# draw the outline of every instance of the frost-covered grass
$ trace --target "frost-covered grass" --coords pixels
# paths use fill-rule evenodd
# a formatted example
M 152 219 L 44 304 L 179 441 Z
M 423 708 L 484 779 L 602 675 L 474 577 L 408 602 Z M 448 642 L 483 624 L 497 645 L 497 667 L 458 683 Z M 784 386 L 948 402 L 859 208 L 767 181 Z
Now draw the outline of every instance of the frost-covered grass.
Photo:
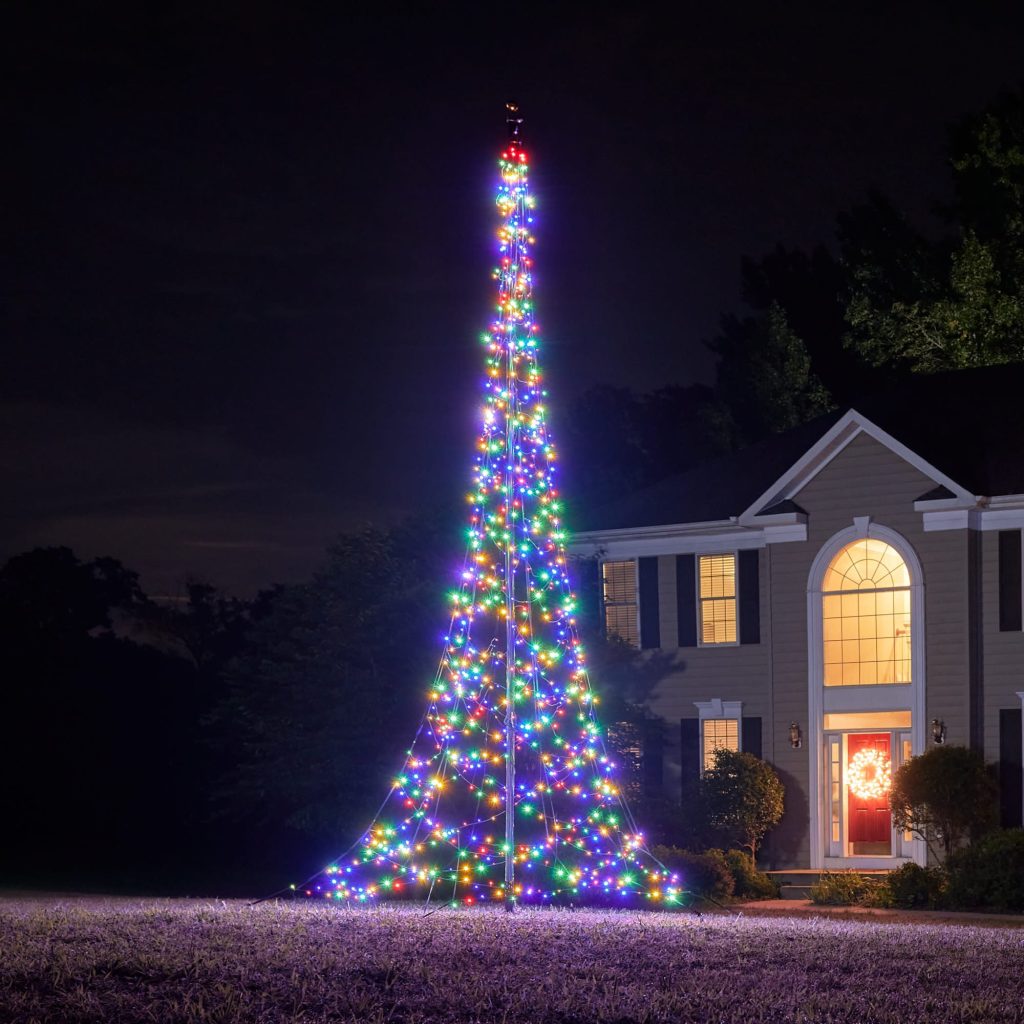
M 690 914 L 526 910 L 512 917 L 496 910 L 351 910 L 307 904 L 248 907 L 239 902 L 54 899 L 0 899 L 0 1022 L 106 1021 L 119 1023 L 188 1021 L 477 1022 L 716 1022 L 1024 1022 L 1024 930 L 775 918 L 698 917 Z

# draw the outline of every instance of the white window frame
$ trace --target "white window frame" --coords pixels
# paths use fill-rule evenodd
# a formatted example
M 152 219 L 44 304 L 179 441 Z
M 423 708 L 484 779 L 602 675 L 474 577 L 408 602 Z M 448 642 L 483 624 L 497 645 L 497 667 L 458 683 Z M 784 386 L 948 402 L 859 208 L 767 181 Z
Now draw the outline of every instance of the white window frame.
M 601 607 L 605 638 L 619 635 L 610 633 L 608 627 L 606 609 L 608 605 L 605 599 L 604 572 L 604 566 L 609 563 L 620 563 L 629 562 L 633 563 L 635 602 L 634 600 L 636 639 L 635 644 L 625 638 L 620 637 L 621 640 L 638 650 L 642 649 L 641 619 L 638 557 L 626 558 L 622 557 L 602 559 L 600 565 Z M 623 607 L 613 603 L 612 607 Z
M 703 648 L 723 648 L 736 647 L 740 645 L 741 628 L 740 617 L 740 590 L 738 550 L 726 551 L 700 552 L 695 555 L 695 586 L 697 641 L 697 646 Z M 703 607 L 700 586 L 700 559 L 704 557 L 719 557 L 730 554 L 733 559 L 735 593 L 733 599 L 735 607 L 736 637 L 735 641 L 703 642 Z
M 737 720 L 737 736 L 738 750 L 743 751 L 743 730 L 742 701 L 724 701 L 718 698 L 703 702 L 694 702 L 694 706 L 698 709 L 698 749 L 697 753 L 699 771 L 702 777 L 705 771 L 704 760 L 704 723 L 709 720 Z
M 807 581 L 807 644 L 808 711 L 807 734 L 810 867 L 819 870 L 826 867 L 824 820 L 824 713 L 843 712 L 910 710 L 912 757 L 926 750 L 926 626 L 924 602 L 924 574 L 920 558 L 908 539 L 894 530 L 873 522 L 870 516 L 856 516 L 851 526 L 837 532 L 822 544 L 809 569 Z M 824 574 L 835 555 L 850 542 L 866 538 L 879 539 L 895 548 L 906 564 L 911 580 L 911 684 L 883 684 L 824 687 L 823 609 L 822 601 Z M 913 860 L 922 866 L 926 865 L 927 847 L 923 840 L 913 840 Z M 896 867 L 897 857 L 879 858 L 876 866 L 869 860 L 858 866 Z

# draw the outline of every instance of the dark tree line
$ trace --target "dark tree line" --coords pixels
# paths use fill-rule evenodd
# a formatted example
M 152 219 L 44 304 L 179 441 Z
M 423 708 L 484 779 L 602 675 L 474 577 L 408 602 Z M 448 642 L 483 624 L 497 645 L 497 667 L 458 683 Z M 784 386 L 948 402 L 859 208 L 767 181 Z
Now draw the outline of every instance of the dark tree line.
M 952 201 L 935 205 L 931 224 L 916 226 L 885 196 L 875 191 L 837 217 L 834 239 L 808 252 L 778 246 L 767 255 L 741 260 L 743 313 L 723 316 L 717 334 L 706 343 L 718 357 L 714 386 L 666 387 L 645 396 L 610 387 L 588 393 L 567 418 L 565 428 L 574 503 L 605 502 L 626 489 L 642 486 L 811 419 L 905 375 L 1024 361 L 1024 92 L 1004 96 L 950 128 L 947 149 Z
M 7 883 L 175 891 L 257 892 L 303 879 L 354 842 L 384 796 L 421 719 L 436 670 L 447 619 L 446 580 L 454 586 L 461 563 L 442 524 L 456 522 L 453 514 L 440 514 L 387 531 L 370 529 L 341 537 L 328 552 L 323 566 L 307 583 L 274 587 L 247 604 L 193 583 L 181 607 L 157 606 L 141 591 L 136 575 L 111 558 L 82 562 L 67 548 L 39 549 L 13 558 L 0 569 L 0 631 L 7 667 L 3 687 L 7 739 L 0 755 L 5 842 L 0 850 L 0 870 Z M 604 685 L 602 711 L 627 750 L 636 745 L 643 698 L 663 669 L 619 642 L 605 643 L 589 615 L 591 660 Z

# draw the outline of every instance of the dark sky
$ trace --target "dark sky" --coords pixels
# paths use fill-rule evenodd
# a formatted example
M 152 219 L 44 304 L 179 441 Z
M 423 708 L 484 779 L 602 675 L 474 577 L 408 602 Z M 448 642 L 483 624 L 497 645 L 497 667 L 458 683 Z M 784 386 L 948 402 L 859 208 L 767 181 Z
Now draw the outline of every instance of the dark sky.
M 285 4 L 275 13 L 211 3 L 201 6 L 24 5 L 4 14 L 3 296 L 0 389 L 1 558 L 38 544 L 69 543 L 83 558 L 110 553 L 139 571 L 150 594 L 175 595 L 194 574 L 241 593 L 308 575 L 333 534 L 369 521 L 385 523 L 466 488 L 476 420 L 481 332 L 490 317 L 494 160 L 503 138 L 503 103 L 514 95 L 525 112 L 539 209 L 536 292 L 555 421 L 590 384 L 613 383 L 641 388 L 711 379 L 714 366 L 703 347 L 721 312 L 737 306 L 740 255 L 829 239 L 835 214 L 876 184 L 919 219 L 945 188 L 945 126 L 1024 79 L 1024 20 L 1008 5 L 877 4 L 677 5 L 675 21 L 646 8 L 483 6 L 425 5 L 360 15 Z

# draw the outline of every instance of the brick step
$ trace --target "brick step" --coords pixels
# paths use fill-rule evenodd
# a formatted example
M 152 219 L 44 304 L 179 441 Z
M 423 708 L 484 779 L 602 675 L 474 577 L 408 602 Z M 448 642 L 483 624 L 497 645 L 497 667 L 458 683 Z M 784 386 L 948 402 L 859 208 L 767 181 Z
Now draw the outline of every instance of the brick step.
M 780 885 L 782 899 L 810 899 L 810 888 L 818 881 L 824 872 L 811 869 L 792 869 L 788 870 L 776 870 L 765 872 Z M 889 873 L 887 869 L 862 869 L 855 873 L 873 878 L 880 878 Z
M 810 885 L 799 885 L 781 884 L 780 898 L 787 900 L 810 900 Z

